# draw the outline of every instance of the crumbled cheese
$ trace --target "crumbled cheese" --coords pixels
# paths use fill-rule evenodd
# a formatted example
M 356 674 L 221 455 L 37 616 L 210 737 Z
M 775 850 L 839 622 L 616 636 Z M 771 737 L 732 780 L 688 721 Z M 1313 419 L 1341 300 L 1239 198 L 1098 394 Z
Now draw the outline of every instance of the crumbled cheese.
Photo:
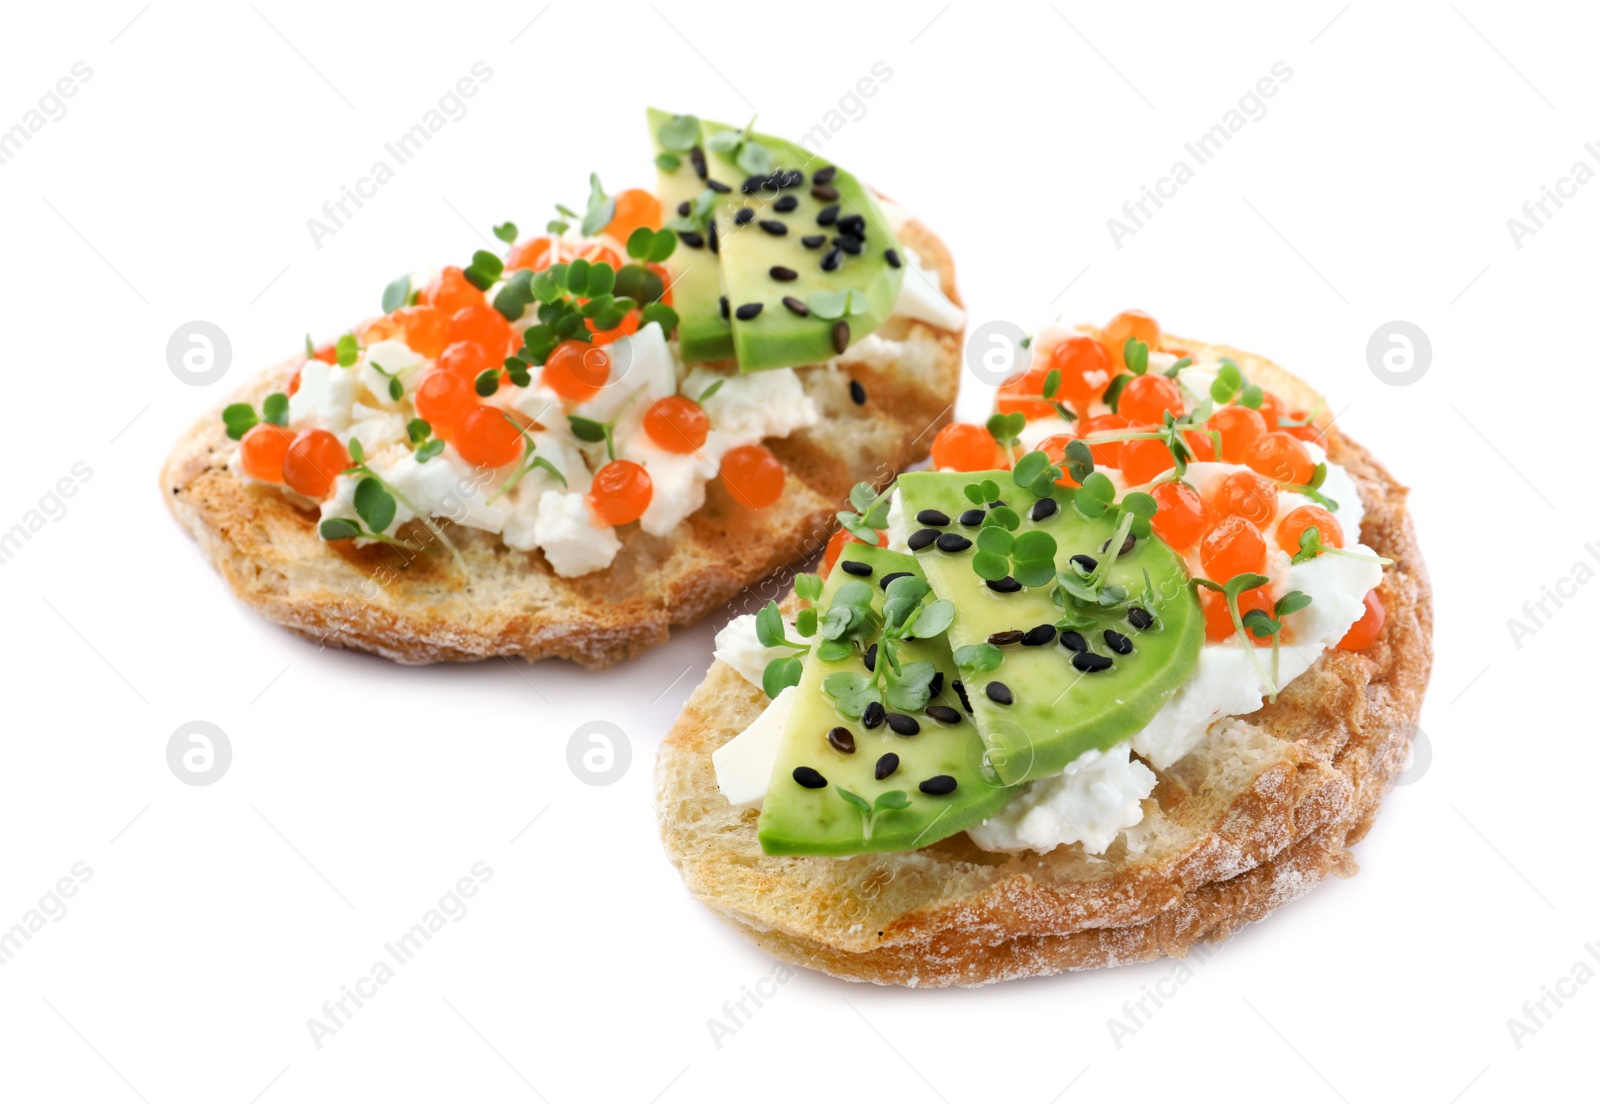
M 1145 764 L 1133 759 L 1129 743 L 1122 742 L 1105 751 L 1090 749 L 1079 756 L 1060 773 L 1025 785 L 998 813 L 966 831 L 975 844 L 984 850 L 1006 852 L 1029 850 L 1045 853 L 1063 844 L 1080 843 L 1089 854 L 1102 854 L 1123 830 L 1137 825 L 1143 816 L 1142 802 L 1155 788 L 1157 777 Z
M 535 540 L 557 574 L 564 577 L 580 576 L 609 566 L 622 547 L 613 527 L 598 524 L 594 518 L 586 495 L 581 493 L 564 493 L 552 489 L 544 492 L 539 501 L 535 527 Z

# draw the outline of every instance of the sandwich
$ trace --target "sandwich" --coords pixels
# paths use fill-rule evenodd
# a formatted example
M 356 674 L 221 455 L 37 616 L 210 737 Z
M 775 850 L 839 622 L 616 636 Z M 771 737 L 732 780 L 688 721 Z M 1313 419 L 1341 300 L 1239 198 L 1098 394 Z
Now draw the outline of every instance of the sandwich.
M 670 626 L 694 622 L 782 566 L 813 555 L 828 538 L 835 509 L 855 484 L 881 485 L 926 454 L 954 405 L 964 318 L 948 251 L 929 229 L 841 168 L 779 138 L 683 115 L 649 112 L 656 185 L 609 194 L 594 175 L 583 211 L 561 207 L 540 235 L 522 235 L 511 222 L 493 228 L 502 249 L 476 251 L 464 264 L 400 276 L 382 291 L 382 314 L 265 371 L 181 438 L 162 471 L 163 496 L 238 597 L 269 619 L 309 639 L 410 663 L 506 656 L 567 658 L 603 668 L 666 639 Z
M 1154 959 L 1222 940 L 1335 875 L 1354 873 L 1352 850 L 1405 766 L 1431 663 L 1432 600 L 1403 487 L 1369 452 L 1335 427 L 1319 394 L 1275 364 L 1237 349 L 1166 335 L 1147 313 L 1123 312 L 1104 327 L 1050 325 L 1030 338 L 1029 364 L 1004 382 L 987 425 L 951 424 L 933 442 L 932 469 L 902 474 L 891 489 L 856 488 L 819 574 L 798 575 L 786 600 L 730 622 L 717 637 L 716 660 L 662 746 L 657 763 L 658 816 L 664 847 L 693 895 L 778 959 L 854 980 L 910 986 L 969 985 Z

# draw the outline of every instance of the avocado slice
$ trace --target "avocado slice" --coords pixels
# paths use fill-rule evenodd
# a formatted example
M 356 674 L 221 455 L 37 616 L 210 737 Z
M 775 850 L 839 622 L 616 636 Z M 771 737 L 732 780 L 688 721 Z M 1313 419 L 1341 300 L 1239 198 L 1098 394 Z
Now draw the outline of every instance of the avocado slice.
M 833 357 L 852 339 L 875 331 L 891 316 L 903 278 L 899 243 L 872 194 L 846 170 L 818 162 L 815 155 L 784 139 L 751 133 L 745 141 L 766 149 L 773 167 L 770 173 L 750 174 L 741 169 L 732 152 L 713 150 L 712 136 L 738 129 L 702 120 L 701 140 L 710 179 L 724 185 L 714 215 L 722 291 L 728 297 L 735 355 L 743 372 L 819 363 Z M 839 294 L 851 293 L 846 309 L 813 305 L 810 298 L 819 293 Z M 711 242 L 702 248 L 676 251 L 686 266 L 711 252 Z M 805 307 L 805 315 L 785 303 Z M 743 319 L 757 305 L 759 313 Z
M 961 668 L 961 676 L 992 766 L 1002 782 L 1014 784 L 1054 775 L 1090 748 L 1106 749 L 1141 730 L 1193 672 L 1204 637 L 1204 621 L 1181 557 L 1155 535 L 1139 540 L 1115 561 L 1106 581 L 1126 589 L 1129 599 L 1119 606 L 1085 608 L 1057 605 L 1048 586 L 997 592 L 972 568 L 976 545 L 952 553 L 922 535 L 917 559 L 936 594 L 955 603 L 957 614 L 947 633 L 952 651 L 989 642 L 994 633 L 1035 632 L 1024 641 L 999 646 L 1000 664 L 990 671 L 971 664 Z M 968 485 L 991 479 L 1002 488 L 1002 500 L 1022 518 L 1016 535 L 1040 529 L 1055 537 L 1057 570 L 1065 570 L 1073 557 L 1101 560 L 1114 529 L 1113 513 L 1094 519 L 1077 510 L 1070 495 L 1057 497 L 1055 510 L 1032 520 L 1036 497 L 1015 485 L 1007 471 L 968 473 L 915 472 L 901 475 L 898 486 L 910 527 L 975 540 L 981 525 L 962 525 L 961 514 L 977 511 L 964 492 Z M 935 512 L 948 518 L 949 524 L 929 528 Z M 1037 646 L 1045 628 L 1054 625 L 1056 633 Z M 1143 600 L 1148 572 L 1152 598 Z
M 758 836 L 766 854 L 832 856 L 923 848 L 974 824 L 1000 809 L 1016 790 L 991 779 L 978 732 L 952 685 L 956 670 L 944 635 L 906 642 L 898 654 L 902 673 L 912 663 L 932 663 L 938 689 L 923 712 L 908 714 L 919 729 L 915 735 L 899 734 L 906 722 L 885 722 L 872 711 L 859 719 L 845 715 L 822 685 L 830 674 L 869 675 L 860 652 L 831 663 L 818 657 L 819 636 L 807 658 L 758 823 Z M 848 543 L 826 582 L 817 609 L 824 613 L 844 582 L 869 583 L 874 613 L 881 614 L 886 592 L 880 581 L 890 573 L 921 577 L 917 559 L 882 548 Z M 907 805 L 868 813 L 839 793 L 843 788 L 873 807 L 886 794 L 901 790 Z M 829 732 L 845 728 L 850 738 L 830 743 Z M 880 779 L 886 760 L 898 764 Z M 888 667 L 880 650 L 874 666 Z M 849 572 L 867 567 L 865 576 Z M 865 726 L 877 716 L 877 727 Z M 853 745 L 852 754 L 839 749 Z
M 734 358 L 733 331 L 721 311 L 722 279 L 717 259 L 704 249 L 692 250 L 683 241 L 664 264 L 668 273 L 673 307 L 680 318 L 677 331 L 681 358 L 687 363 L 725 361 Z M 653 108 L 647 111 L 652 146 L 657 156 L 670 153 L 679 160 L 677 168 L 669 170 L 658 163 L 657 193 L 665 222 L 677 218 L 680 204 L 692 204 L 706 188 L 689 153 L 670 149 L 662 140 L 662 128 L 681 117 Z

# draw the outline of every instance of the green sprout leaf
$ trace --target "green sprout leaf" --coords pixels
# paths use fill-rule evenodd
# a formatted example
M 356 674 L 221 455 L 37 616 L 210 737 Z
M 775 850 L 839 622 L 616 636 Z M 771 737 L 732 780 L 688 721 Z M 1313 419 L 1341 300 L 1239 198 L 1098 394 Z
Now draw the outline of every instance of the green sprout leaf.
M 418 463 L 423 463 L 439 455 L 443 451 L 445 444 L 443 440 L 435 438 L 426 442 L 415 450 L 413 456 Z
M 431 433 L 431 426 L 429 422 L 419 417 L 411 419 L 407 424 L 407 434 L 409 442 L 415 447 L 425 442 Z
M 253 406 L 247 403 L 235 403 L 224 408 L 222 414 L 226 432 L 230 439 L 239 440 L 259 421 Z
M 264 398 L 262 405 L 262 417 L 265 422 L 280 427 L 286 427 L 288 423 L 289 398 L 285 393 L 275 392 Z
M 591 173 L 590 178 L 590 193 L 586 210 L 580 225 L 580 230 L 584 236 L 594 236 L 611 223 L 615 216 L 616 201 L 604 192 L 598 175 Z
M 763 690 L 769 698 L 776 698 L 785 688 L 798 685 L 801 677 L 803 665 L 800 659 L 795 657 L 772 659 L 763 670 L 762 679 Z
M 377 533 L 386 532 L 396 513 L 396 502 L 378 478 L 365 477 L 358 483 L 354 493 L 353 502 L 358 514 L 372 532 Z
M 681 166 L 682 160 L 678 154 L 668 151 L 664 151 L 657 154 L 654 159 L 655 164 L 661 169 L 669 173 L 675 172 Z
M 322 539 L 329 541 L 354 538 L 362 534 L 362 529 L 357 522 L 349 519 L 336 517 L 322 520 L 319 526 L 319 533 Z
M 1003 661 L 1003 654 L 997 646 L 985 642 L 958 647 L 954 652 L 954 661 L 963 672 L 987 672 L 997 669 Z
M 359 355 L 359 346 L 355 337 L 351 334 L 345 334 L 336 341 L 335 352 L 338 366 L 347 368 L 355 364 Z
M 657 129 L 657 140 L 665 150 L 681 153 L 687 153 L 698 143 L 700 131 L 700 121 L 694 115 L 675 115 Z
M 514 243 L 517 237 L 518 229 L 515 223 L 507 221 L 493 228 L 493 233 L 496 238 L 509 245 Z
M 407 274 L 393 280 L 384 289 L 381 301 L 382 309 L 385 314 L 391 313 L 406 305 L 409 300 L 412 289 L 411 276 Z

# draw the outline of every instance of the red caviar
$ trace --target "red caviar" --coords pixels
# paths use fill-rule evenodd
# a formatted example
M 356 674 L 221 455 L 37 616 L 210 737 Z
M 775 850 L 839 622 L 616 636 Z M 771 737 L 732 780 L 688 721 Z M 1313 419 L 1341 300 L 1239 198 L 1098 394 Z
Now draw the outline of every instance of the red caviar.
M 282 463 L 283 480 L 297 492 L 317 500 L 323 500 L 331 490 L 337 476 L 353 464 L 344 445 L 330 432 L 320 429 L 301 431 L 287 447 Z
M 447 346 L 437 359 L 436 367 L 460 377 L 470 382 L 483 370 L 499 364 L 493 360 L 480 344 L 470 341 L 456 341 Z
M 240 441 L 242 466 L 251 477 L 261 481 L 284 483 L 283 465 L 286 452 L 295 437 L 294 433 L 282 427 L 263 423 L 252 427 Z
M 1120 415 L 1108 413 L 1092 417 L 1086 421 L 1080 420 L 1082 436 L 1088 438 L 1107 432 L 1127 430 L 1131 425 L 1131 421 Z M 1122 441 L 1113 441 L 1107 443 L 1091 445 L 1091 453 L 1096 466 L 1117 467 Z
M 454 445 L 464 460 L 475 466 L 501 467 L 515 461 L 519 454 L 522 440 L 518 427 L 508 420 L 504 409 L 492 405 L 474 404 L 461 418 Z
M 1202 567 L 1207 577 L 1219 584 L 1225 584 L 1236 575 L 1248 573 L 1260 574 L 1266 565 L 1266 547 L 1262 534 L 1253 523 L 1239 516 L 1229 516 L 1211 529 L 1202 539 L 1199 550 Z
M 609 379 L 611 367 L 610 357 L 605 350 L 577 340 L 566 340 L 556 346 L 544 365 L 541 381 L 559 395 L 569 400 L 582 401 L 593 397 Z
M 652 193 L 642 189 L 629 189 L 616 194 L 614 217 L 605 230 L 612 238 L 625 243 L 630 235 L 641 226 L 655 230 L 661 226 L 662 211 L 660 203 Z
M 748 508 L 764 508 L 778 501 L 784 488 L 785 474 L 782 465 L 770 451 L 758 445 L 748 445 L 734 448 L 725 454 L 721 462 L 720 475 L 726 488 L 735 501 Z
M 934 469 L 949 469 L 966 472 L 1009 467 L 1002 455 L 998 443 L 986 428 L 974 424 L 953 423 L 943 428 L 936 436 L 930 449 Z
M 431 425 L 436 434 L 448 441 L 454 441 L 460 424 L 468 409 L 479 402 L 468 378 L 456 373 L 443 370 L 435 370 L 423 377 L 414 394 L 414 406 L 417 414 Z
M 1117 467 L 1121 470 L 1124 480 L 1131 485 L 1141 485 L 1152 480 L 1174 467 L 1174 458 L 1163 441 L 1152 439 L 1126 440 L 1120 444 Z
M 1260 529 L 1268 528 L 1277 515 L 1277 487 L 1272 483 L 1252 471 L 1239 471 L 1229 475 L 1221 482 L 1213 496 L 1215 510 L 1218 517 L 1237 516 L 1247 520 Z
M 1061 376 L 1059 395 L 1066 398 L 1072 408 L 1081 418 L 1100 397 L 1110 382 L 1112 375 L 1106 349 L 1094 337 L 1083 335 L 1072 335 L 1061 341 L 1051 352 L 1049 368 L 1059 371 Z
M 704 409 L 695 401 L 683 396 L 669 396 L 653 402 L 643 418 L 643 428 L 652 440 L 663 449 L 680 454 L 690 454 L 702 447 L 706 441 L 709 429 L 709 420 Z
M 1184 408 L 1180 391 L 1173 381 L 1161 375 L 1148 373 L 1135 377 L 1124 386 L 1118 399 L 1117 412 L 1135 423 L 1162 424 L 1165 414 L 1170 412 L 1174 417 L 1183 416 Z
M 1243 461 L 1254 471 L 1284 484 L 1303 485 L 1310 482 L 1314 474 L 1314 464 L 1308 451 L 1298 439 L 1281 430 L 1263 436 L 1250 446 Z
M 448 314 L 453 314 L 463 308 L 486 305 L 484 294 L 466 278 L 463 268 L 451 266 L 443 269 L 438 277 L 422 290 L 421 301 Z
M 653 484 L 644 467 L 634 461 L 616 460 L 605 464 L 595 475 L 589 496 L 591 506 L 596 516 L 609 525 L 616 526 L 637 521 L 650 504 L 653 494 Z
M 513 330 L 505 318 L 495 309 L 484 304 L 461 308 L 450 317 L 446 332 L 448 342 L 476 342 L 499 365 L 513 349 Z
M 1337 645 L 1341 649 L 1353 651 L 1364 651 L 1374 645 L 1380 636 L 1386 621 L 1386 611 L 1376 591 L 1372 590 L 1367 593 L 1364 599 L 1364 612 Z
M 1044 452 L 1048 458 L 1062 470 L 1062 477 L 1055 483 L 1059 486 L 1076 487 L 1080 484 L 1071 478 L 1066 457 L 1066 451 L 1071 442 L 1079 437 L 1073 433 L 1059 433 L 1050 436 L 1039 442 L 1036 449 Z
M 1206 529 L 1207 516 L 1204 504 L 1197 491 L 1185 483 L 1174 481 L 1160 483 L 1150 492 L 1158 507 L 1151 523 L 1156 534 L 1175 549 L 1184 550 L 1200 540 Z
M 1201 588 L 1200 601 L 1205 621 L 1206 637 L 1209 642 L 1222 642 L 1234 637 L 1236 633 L 1223 593 Z M 1240 593 L 1237 603 L 1241 618 L 1252 609 L 1258 609 L 1272 616 L 1274 602 L 1267 588 L 1263 586 Z M 1258 636 L 1247 627 L 1245 633 L 1253 639 L 1271 638 Z
M 1226 405 L 1216 411 L 1205 426 L 1220 433 L 1222 444 L 1222 460 L 1231 463 L 1242 463 L 1246 453 L 1254 442 L 1267 434 L 1267 427 L 1264 419 L 1258 411 L 1240 405 Z
M 1292 509 L 1277 526 L 1277 537 L 1280 548 L 1294 555 L 1300 548 L 1300 536 L 1307 529 L 1313 527 L 1318 528 L 1322 546 L 1330 548 L 1343 548 L 1344 542 L 1342 527 L 1333 515 L 1319 506 L 1307 505 Z
M 1118 371 L 1127 369 L 1124 358 L 1124 350 L 1127 340 L 1131 337 L 1145 342 L 1152 351 L 1161 348 L 1162 334 L 1158 323 L 1151 315 L 1139 310 L 1128 310 L 1117 314 L 1104 328 L 1102 334 L 1102 343 L 1113 367 Z

